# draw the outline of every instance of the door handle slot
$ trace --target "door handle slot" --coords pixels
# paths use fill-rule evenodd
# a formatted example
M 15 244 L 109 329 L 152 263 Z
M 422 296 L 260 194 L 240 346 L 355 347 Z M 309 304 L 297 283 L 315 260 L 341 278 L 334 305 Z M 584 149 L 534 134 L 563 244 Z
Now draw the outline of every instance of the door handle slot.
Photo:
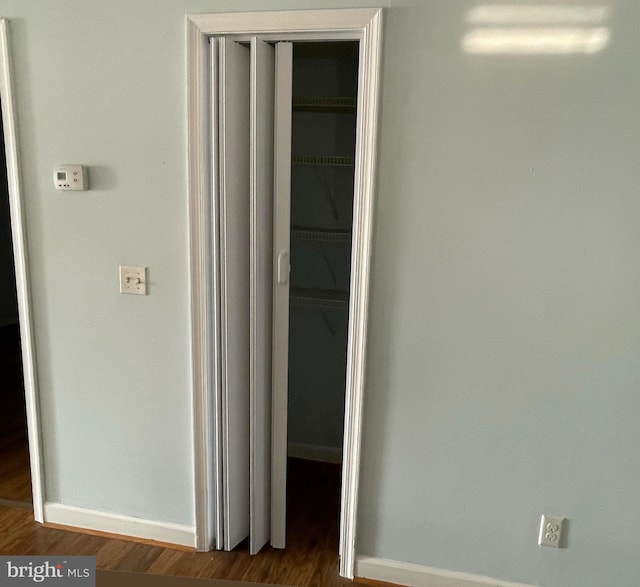
M 277 284 L 284 285 L 288 284 L 290 271 L 289 254 L 287 251 L 282 251 L 278 254 L 277 263 Z

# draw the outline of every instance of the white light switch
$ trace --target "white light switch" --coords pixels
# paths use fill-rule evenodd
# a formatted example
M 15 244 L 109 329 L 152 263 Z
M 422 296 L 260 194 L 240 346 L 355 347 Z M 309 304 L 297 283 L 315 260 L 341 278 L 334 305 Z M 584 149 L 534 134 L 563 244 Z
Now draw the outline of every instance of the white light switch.
M 147 290 L 146 267 L 123 266 L 119 266 L 120 284 L 120 293 L 124 293 L 142 295 L 146 295 Z

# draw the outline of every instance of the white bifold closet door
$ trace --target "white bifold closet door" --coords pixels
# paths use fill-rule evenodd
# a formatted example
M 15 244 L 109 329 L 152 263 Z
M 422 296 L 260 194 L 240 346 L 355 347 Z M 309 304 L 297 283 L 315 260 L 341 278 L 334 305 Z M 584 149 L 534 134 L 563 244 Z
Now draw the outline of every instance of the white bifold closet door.
M 217 131 L 219 224 L 221 395 L 221 432 L 223 545 L 225 550 L 231 550 L 249 534 L 250 526 L 249 498 L 250 440 L 247 432 L 250 415 L 250 340 L 249 336 L 250 316 L 250 118 L 250 52 L 248 48 L 227 39 L 218 39 L 218 101 L 218 127 Z
M 289 43 L 279 43 L 276 48 L 275 132 L 274 231 L 274 261 L 273 338 L 273 416 L 272 420 L 273 438 L 271 517 L 271 544 L 276 548 L 284 548 L 286 543 L 286 499 L 288 368 L 289 334 L 290 217 L 291 201 L 291 157 L 293 45 Z
M 222 38 L 212 39 L 212 155 L 213 161 L 212 248 L 217 261 L 214 265 L 214 278 L 219 285 L 214 305 L 218 308 L 219 322 L 217 346 L 219 350 L 218 423 L 217 501 L 218 505 L 217 546 L 230 551 L 248 536 L 250 552 L 255 555 L 269 540 L 274 522 L 272 487 L 276 487 L 275 497 L 282 501 L 281 491 L 286 487 L 286 386 L 284 400 L 285 467 L 280 456 L 272 466 L 272 417 L 280 422 L 282 405 L 274 400 L 272 392 L 274 301 L 273 265 L 274 247 L 274 171 L 283 166 L 274 161 L 274 114 L 278 110 L 275 104 L 277 72 L 276 55 L 282 52 L 280 45 L 289 45 L 289 71 L 291 67 L 291 44 L 278 43 L 275 47 L 254 37 L 249 44 Z M 276 507 L 277 527 L 284 529 L 285 509 Z M 289 132 L 286 139 L 290 144 L 291 87 L 289 82 L 288 99 Z M 273 478 L 272 467 L 282 479 L 276 483 Z M 290 149 L 284 167 L 290 167 Z
M 273 288 L 272 268 L 273 242 L 274 114 L 275 62 L 274 47 L 254 37 L 251 42 L 251 174 L 251 221 L 250 290 L 251 294 L 250 323 L 250 506 L 250 554 L 256 554 L 270 538 L 271 454 L 272 379 L 272 356 L 271 352 Z

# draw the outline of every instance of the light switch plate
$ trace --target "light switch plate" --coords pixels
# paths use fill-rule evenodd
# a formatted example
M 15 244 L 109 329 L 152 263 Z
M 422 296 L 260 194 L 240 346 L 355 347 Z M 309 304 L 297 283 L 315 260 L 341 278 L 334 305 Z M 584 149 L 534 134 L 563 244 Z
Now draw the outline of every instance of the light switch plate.
M 119 266 L 120 286 L 120 293 L 124 293 L 140 295 L 147 295 L 147 290 L 146 267 L 126 266 Z

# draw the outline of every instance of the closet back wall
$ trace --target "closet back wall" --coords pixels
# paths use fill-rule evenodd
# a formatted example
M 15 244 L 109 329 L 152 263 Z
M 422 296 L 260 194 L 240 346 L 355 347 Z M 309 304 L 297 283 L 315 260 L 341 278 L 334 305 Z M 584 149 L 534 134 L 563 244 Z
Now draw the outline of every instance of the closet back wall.
M 338 456 L 343 443 L 348 315 L 348 303 L 337 309 L 301 306 L 292 301 L 290 310 L 289 388 L 288 421 L 289 444 L 326 449 Z M 324 156 L 355 157 L 355 111 L 310 111 L 304 107 L 294 107 L 292 123 L 292 151 L 294 162 L 292 168 L 291 227 L 313 228 L 352 231 L 354 166 L 334 167 L 327 165 L 295 165 L 296 156 Z M 332 98 L 356 98 L 358 77 L 358 43 L 324 43 L 294 44 L 293 83 L 294 105 L 297 99 Z M 325 242 L 296 238 L 294 229 L 291 241 L 291 286 L 312 295 L 314 289 L 348 292 L 350 284 L 350 262 L 351 248 L 347 233 L 345 242 Z

